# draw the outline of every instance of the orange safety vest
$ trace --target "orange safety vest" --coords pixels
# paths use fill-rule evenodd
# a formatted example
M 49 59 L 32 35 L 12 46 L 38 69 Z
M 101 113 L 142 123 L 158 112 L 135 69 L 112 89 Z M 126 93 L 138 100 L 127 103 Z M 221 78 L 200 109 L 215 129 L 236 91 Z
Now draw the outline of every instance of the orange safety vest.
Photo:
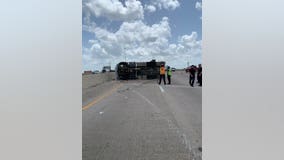
M 160 75 L 165 75 L 165 67 L 160 67 Z

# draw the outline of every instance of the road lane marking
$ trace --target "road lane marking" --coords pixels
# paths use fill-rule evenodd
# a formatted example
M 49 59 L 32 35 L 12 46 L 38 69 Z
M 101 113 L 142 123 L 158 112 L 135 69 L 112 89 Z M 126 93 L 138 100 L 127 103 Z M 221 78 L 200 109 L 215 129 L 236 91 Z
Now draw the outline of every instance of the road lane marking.
M 134 90 L 132 91 L 137 94 L 141 97 L 147 102 L 151 105 L 156 107 L 156 105 L 155 105 L 148 99 L 140 93 Z
M 105 112 L 99 112 L 99 114 L 103 114 Z
M 108 96 L 109 96 L 113 93 L 119 88 L 124 84 L 121 84 L 120 82 L 120 84 L 111 89 L 109 92 L 107 92 L 101 96 L 98 97 L 93 100 L 93 101 L 86 105 L 82 107 L 82 109 L 83 111 L 89 109 L 89 108 L 97 103 Z
M 187 138 L 185 134 L 182 134 L 183 142 L 186 146 L 186 148 L 188 148 L 191 152 L 192 149 L 190 143 L 189 144 Z
M 137 91 L 133 90 L 132 91 L 141 97 L 148 103 L 152 106 L 154 107 L 156 113 L 160 113 L 161 112 L 159 108 L 159 107 L 154 104 L 147 98 Z
M 161 112 L 158 106 L 152 103 L 150 100 L 140 93 L 138 91 L 132 90 L 132 91 L 141 97 L 149 104 L 154 107 L 156 113 L 159 113 L 157 114 L 161 113 Z
M 163 91 L 164 93 L 164 90 L 159 84 L 159 87 L 162 93 Z

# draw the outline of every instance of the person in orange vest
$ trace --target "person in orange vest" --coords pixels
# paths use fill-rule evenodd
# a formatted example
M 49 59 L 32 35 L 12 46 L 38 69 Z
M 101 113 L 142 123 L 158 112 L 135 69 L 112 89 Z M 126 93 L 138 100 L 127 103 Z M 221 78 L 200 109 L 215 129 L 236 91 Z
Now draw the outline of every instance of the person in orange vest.
M 163 77 L 164 85 L 166 85 L 165 76 L 166 68 L 165 70 L 164 64 L 161 64 L 160 70 L 160 74 L 159 85 L 161 84 L 161 80 Z

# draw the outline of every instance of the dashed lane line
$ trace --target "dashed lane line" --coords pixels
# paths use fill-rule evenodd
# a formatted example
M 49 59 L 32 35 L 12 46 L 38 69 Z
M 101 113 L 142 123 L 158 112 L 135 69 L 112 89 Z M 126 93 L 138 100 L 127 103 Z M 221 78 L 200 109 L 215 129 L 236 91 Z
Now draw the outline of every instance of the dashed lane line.
M 147 102 L 151 105 L 155 107 L 157 106 L 155 105 L 148 99 L 140 93 L 134 90 L 132 91 L 137 94 L 141 97 Z
M 137 91 L 133 90 L 132 91 L 141 97 L 149 104 L 155 108 L 156 113 L 160 113 L 160 111 L 159 107 L 154 104 L 147 98 Z
M 164 93 L 164 90 L 159 84 L 159 87 L 162 93 L 163 91 Z

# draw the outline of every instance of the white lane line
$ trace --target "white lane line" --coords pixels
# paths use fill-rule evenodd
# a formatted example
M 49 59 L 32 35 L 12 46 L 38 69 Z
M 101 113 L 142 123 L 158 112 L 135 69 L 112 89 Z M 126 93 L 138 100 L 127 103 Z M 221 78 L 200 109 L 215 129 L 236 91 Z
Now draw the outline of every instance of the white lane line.
M 161 113 L 160 109 L 159 108 L 159 107 L 154 104 L 147 98 L 137 91 L 133 90 L 132 91 L 141 97 L 148 103 L 152 106 L 154 107 L 156 113 Z
M 158 107 L 155 105 L 148 99 L 140 93 L 134 90 L 132 91 L 137 94 L 141 97 L 151 105 L 155 107 Z
M 104 113 L 105 112 L 99 112 L 100 115 Z
M 159 84 L 159 87 L 162 93 L 163 91 L 164 93 L 164 90 Z
M 195 152 L 192 148 L 191 142 L 189 138 L 186 137 L 186 134 L 183 133 L 181 136 L 182 138 L 183 144 L 185 144 L 187 149 L 193 154 L 193 160 L 195 160 L 196 153 Z

